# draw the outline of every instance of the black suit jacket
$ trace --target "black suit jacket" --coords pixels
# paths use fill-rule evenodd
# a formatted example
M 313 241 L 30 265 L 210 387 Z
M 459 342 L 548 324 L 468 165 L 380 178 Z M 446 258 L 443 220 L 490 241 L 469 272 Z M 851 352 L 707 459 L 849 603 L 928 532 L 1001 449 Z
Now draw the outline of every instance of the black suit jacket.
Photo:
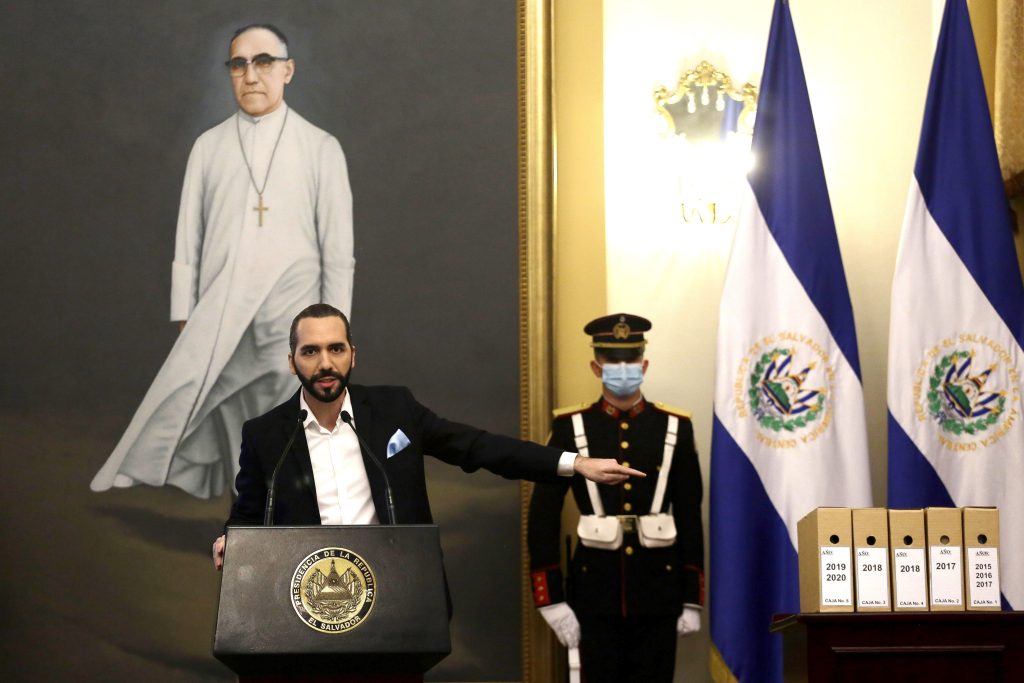
M 424 472 L 423 455 L 428 454 L 471 473 L 481 467 L 506 478 L 553 482 L 558 479 L 556 472 L 561 450 L 494 434 L 443 419 L 416 401 L 409 389 L 395 386 L 349 386 L 356 428 L 376 456 L 385 459 L 387 443 L 399 428 L 410 440 L 410 444 L 383 463 L 391 483 L 398 524 L 432 523 Z M 259 525 L 263 523 L 266 495 L 270 477 L 298 420 L 299 392 L 292 398 L 263 415 L 243 424 L 239 472 L 236 479 L 237 495 L 227 525 Z M 311 462 L 302 427 L 296 437 L 278 476 L 274 523 L 284 525 L 319 525 L 320 517 Z M 363 456 L 378 520 L 388 520 L 384 478 L 364 448 Z

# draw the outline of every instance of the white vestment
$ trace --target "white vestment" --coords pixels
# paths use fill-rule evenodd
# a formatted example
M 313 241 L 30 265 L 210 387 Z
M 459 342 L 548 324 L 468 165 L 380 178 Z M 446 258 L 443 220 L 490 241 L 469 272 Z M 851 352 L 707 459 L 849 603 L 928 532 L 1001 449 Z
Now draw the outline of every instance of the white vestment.
M 242 421 L 266 412 L 295 392 L 296 383 L 287 366 L 289 323 L 308 304 L 324 301 L 350 314 L 354 268 L 351 193 L 344 156 L 338 140 L 283 106 L 258 120 L 240 112 L 198 137 L 189 158 L 181 200 L 172 273 L 171 319 L 188 321 L 117 446 L 90 485 L 96 491 L 137 484 L 173 485 L 202 498 L 221 494 L 237 473 Z M 259 226 L 259 198 L 245 160 L 252 164 L 252 177 L 263 190 L 263 225 Z

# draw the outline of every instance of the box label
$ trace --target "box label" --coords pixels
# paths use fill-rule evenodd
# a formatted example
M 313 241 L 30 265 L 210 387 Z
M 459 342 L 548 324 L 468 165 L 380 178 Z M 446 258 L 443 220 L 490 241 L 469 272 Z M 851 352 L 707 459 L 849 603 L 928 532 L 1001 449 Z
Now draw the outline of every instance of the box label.
M 889 607 L 888 553 L 886 548 L 856 548 L 857 585 L 857 608 L 870 608 Z
M 927 609 L 926 590 L 927 573 L 925 565 L 924 550 L 919 548 L 912 548 L 894 551 L 894 592 L 895 608 L 912 608 Z
M 998 548 L 978 548 L 968 547 L 967 551 L 969 578 L 969 598 L 971 607 L 1001 607 L 998 553 Z
M 852 598 L 853 576 L 851 558 L 851 547 L 821 547 L 821 606 L 853 606 Z
M 961 561 L 961 548 L 957 546 L 932 545 L 930 552 L 931 606 L 936 607 L 958 607 L 963 605 L 963 571 Z

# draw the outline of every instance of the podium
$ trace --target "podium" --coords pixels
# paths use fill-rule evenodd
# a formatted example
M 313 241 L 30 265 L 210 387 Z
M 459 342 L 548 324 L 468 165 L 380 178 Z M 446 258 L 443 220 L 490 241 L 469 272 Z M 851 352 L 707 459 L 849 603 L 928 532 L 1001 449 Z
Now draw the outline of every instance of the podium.
M 912 612 L 778 615 L 770 630 L 783 636 L 784 683 L 802 682 L 939 681 L 1024 681 L 1024 612 Z
M 213 648 L 213 655 L 241 677 L 338 677 L 366 675 L 397 676 L 422 674 L 450 653 L 449 618 L 438 528 L 433 525 L 229 527 Z

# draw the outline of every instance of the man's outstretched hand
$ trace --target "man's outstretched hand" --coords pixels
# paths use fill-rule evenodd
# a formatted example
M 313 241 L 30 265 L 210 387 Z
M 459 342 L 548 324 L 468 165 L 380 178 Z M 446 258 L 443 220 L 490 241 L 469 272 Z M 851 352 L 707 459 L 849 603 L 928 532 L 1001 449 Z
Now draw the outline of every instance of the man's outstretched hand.
M 613 459 L 585 457 L 577 455 L 574 464 L 575 471 L 584 477 L 597 483 L 608 484 L 618 484 L 623 482 L 631 476 L 644 478 L 646 474 L 640 471 L 623 466 Z

